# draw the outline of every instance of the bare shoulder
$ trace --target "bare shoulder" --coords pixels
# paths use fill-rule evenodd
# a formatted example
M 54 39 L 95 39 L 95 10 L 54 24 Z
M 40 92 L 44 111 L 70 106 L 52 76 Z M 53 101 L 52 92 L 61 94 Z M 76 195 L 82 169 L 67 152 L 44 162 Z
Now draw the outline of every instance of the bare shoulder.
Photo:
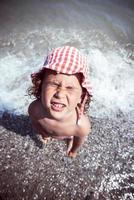
M 38 100 L 33 101 L 31 104 L 30 104 L 28 108 L 28 112 L 31 118 L 32 117 L 33 118 L 38 116 L 40 113 L 41 108 L 40 110 L 41 104 L 42 103 Z
M 79 121 L 80 132 L 78 133 L 80 134 L 84 136 L 84 135 L 88 135 L 91 131 L 91 125 L 90 118 L 88 116 L 84 115 L 82 115 Z

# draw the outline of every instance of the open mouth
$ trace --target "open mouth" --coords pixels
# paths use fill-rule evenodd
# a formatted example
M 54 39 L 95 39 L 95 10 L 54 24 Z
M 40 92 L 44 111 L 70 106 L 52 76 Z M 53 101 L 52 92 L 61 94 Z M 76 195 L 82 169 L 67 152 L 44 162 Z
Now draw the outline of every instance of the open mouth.
M 64 107 L 65 109 L 65 104 L 61 103 L 53 102 L 51 104 L 51 108 L 55 111 L 59 112 L 63 111 Z

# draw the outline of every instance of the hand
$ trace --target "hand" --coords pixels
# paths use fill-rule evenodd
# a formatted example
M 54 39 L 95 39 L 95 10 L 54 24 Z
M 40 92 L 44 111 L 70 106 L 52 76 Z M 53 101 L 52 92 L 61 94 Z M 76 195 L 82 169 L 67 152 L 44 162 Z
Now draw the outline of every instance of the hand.
M 50 137 L 46 138 L 45 137 L 41 137 L 41 141 L 45 144 L 46 144 L 52 139 Z

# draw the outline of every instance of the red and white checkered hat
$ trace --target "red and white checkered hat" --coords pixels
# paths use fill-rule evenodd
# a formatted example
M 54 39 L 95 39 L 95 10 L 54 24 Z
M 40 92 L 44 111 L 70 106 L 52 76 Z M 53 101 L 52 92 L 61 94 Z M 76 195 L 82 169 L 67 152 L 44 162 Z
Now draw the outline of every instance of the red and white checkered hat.
M 45 68 L 57 71 L 59 73 L 72 74 L 81 73 L 83 74 L 83 78 L 82 87 L 86 88 L 87 91 L 89 95 L 92 95 L 92 88 L 89 80 L 88 69 L 88 64 L 86 56 L 83 55 L 79 50 L 74 47 L 66 46 L 62 46 L 64 47 L 59 47 L 53 50 L 52 51 L 50 54 L 48 54 L 47 58 L 43 66 L 43 68 Z

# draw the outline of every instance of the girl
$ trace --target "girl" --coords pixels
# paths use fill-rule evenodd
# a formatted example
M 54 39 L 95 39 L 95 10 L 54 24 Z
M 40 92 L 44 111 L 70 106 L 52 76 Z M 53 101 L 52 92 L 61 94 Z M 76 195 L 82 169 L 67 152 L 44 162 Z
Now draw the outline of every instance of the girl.
M 32 74 L 32 80 L 33 86 L 29 90 L 29 94 L 35 96 L 36 100 L 29 105 L 28 112 L 32 121 L 33 125 L 39 134 L 41 134 L 44 141 L 46 142 L 50 137 L 60 139 L 68 138 L 68 144 L 67 155 L 71 157 L 76 157 L 78 148 L 83 144 L 88 134 L 90 133 L 91 129 L 90 121 L 85 112 L 86 112 L 90 102 L 91 98 L 91 88 L 90 83 L 88 79 L 88 73 L 87 62 L 86 57 L 79 52 L 77 48 L 66 46 L 55 49 L 48 55 L 43 67 L 39 72 Z

